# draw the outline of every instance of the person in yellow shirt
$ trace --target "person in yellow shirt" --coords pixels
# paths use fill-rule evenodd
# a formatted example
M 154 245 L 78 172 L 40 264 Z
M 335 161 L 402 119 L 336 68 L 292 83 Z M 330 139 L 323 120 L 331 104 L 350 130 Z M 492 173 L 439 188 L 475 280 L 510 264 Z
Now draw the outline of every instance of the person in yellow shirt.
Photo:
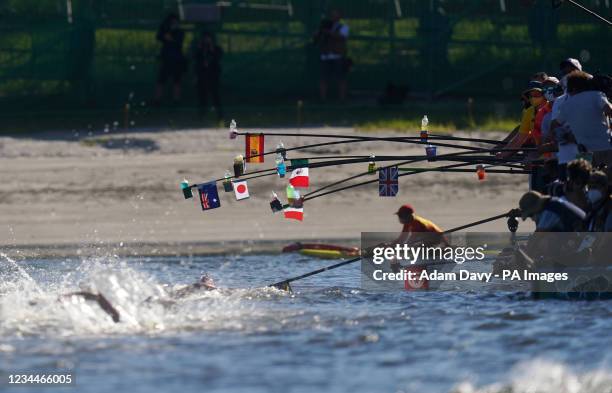
M 535 124 L 536 106 L 531 103 L 530 94 L 533 91 L 537 91 L 542 92 L 542 84 L 537 81 L 530 81 L 527 89 L 523 92 L 522 97 L 527 106 L 523 109 L 522 114 L 521 123 L 517 130 L 513 131 L 505 141 L 507 143 L 500 149 L 518 149 L 530 143 L 533 143 L 533 138 L 532 136 Z M 512 151 L 508 151 L 506 152 L 500 152 L 495 156 L 498 158 L 507 158 L 517 153 Z

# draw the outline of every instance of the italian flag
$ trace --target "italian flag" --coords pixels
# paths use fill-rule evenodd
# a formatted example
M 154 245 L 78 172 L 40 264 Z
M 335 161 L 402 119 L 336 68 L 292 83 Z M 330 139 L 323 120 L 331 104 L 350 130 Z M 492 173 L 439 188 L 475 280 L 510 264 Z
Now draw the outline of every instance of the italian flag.
M 307 188 L 309 185 L 309 172 L 307 167 L 298 168 L 293 170 L 290 177 L 289 181 L 292 186 L 296 188 Z
M 303 221 L 303 216 L 304 216 L 303 212 L 303 208 L 298 208 L 288 207 L 284 209 L 284 217 L 288 219 L 295 219 L 293 220 Z
M 264 163 L 264 156 L 262 155 L 264 152 L 264 134 L 245 134 L 245 153 L 246 161 L 250 163 Z

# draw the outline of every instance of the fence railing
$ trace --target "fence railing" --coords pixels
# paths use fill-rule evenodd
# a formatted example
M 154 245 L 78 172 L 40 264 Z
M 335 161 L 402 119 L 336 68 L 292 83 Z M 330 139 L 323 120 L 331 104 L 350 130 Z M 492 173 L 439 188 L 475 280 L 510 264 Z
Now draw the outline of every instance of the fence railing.
M 578 57 L 589 70 L 612 71 L 612 58 L 609 54 L 612 29 L 585 14 L 566 6 L 554 11 L 546 0 L 445 0 L 235 0 L 216 1 L 172 0 L 101 0 L 7 0 L 0 10 L 0 16 L 4 22 L 0 27 L 0 111 L 11 111 L 23 107 L 68 108 L 117 107 L 129 96 L 145 101 L 151 97 L 157 69 L 159 47 L 154 37 L 159 21 L 169 12 L 178 12 L 186 21 L 185 10 L 194 5 L 218 6 L 220 20 L 204 23 L 183 23 L 187 36 L 184 50 L 188 54 L 192 39 L 203 29 L 214 31 L 224 51 L 222 79 L 224 100 L 229 103 L 256 103 L 281 101 L 288 97 L 308 97 L 316 95 L 319 71 L 317 47 L 312 43 L 312 36 L 325 12 L 332 8 L 340 9 L 350 29 L 349 54 L 354 63 L 349 79 L 350 89 L 362 95 L 376 96 L 389 83 L 407 86 L 413 94 L 426 97 L 453 96 L 511 96 L 520 91 L 529 75 L 540 70 L 555 72 L 559 61 L 566 57 Z M 584 0 L 584 4 L 607 16 L 611 13 L 610 0 Z M 184 79 L 186 94 L 182 103 L 189 105 L 195 102 L 192 77 Z

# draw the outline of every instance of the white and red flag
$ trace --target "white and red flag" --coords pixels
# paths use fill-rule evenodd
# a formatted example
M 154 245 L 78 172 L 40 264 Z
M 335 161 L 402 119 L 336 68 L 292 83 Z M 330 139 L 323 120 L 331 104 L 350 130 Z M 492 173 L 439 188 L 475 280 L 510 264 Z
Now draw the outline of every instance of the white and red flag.
M 292 186 L 296 188 L 307 188 L 309 185 L 309 172 L 307 167 L 302 167 L 293 170 L 290 177 L 289 181 Z
M 288 219 L 292 219 L 300 221 L 303 221 L 304 214 L 303 212 L 303 208 L 300 208 L 288 207 L 284 209 L 284 217 Z
M 233 187 L 237 201 L 238 200 L 246 199 L 250 197 L 248 189 L 247 181 L 237 181 L 233 182 Z

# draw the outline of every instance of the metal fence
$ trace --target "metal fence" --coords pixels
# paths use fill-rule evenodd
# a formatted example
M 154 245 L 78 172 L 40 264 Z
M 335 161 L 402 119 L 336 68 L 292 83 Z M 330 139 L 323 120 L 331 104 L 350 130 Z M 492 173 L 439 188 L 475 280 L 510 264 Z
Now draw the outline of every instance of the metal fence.
M 162 18 L 169 12 L 180 13 L 187 35 L 185 47 L 186 54 L 196 33 L 204 29 L 213 31 L 225 52 L 222 65 L 222 87 L 226 103 L 258 104 L 280 102 L 288 98 L 316 96 L 319 71 L 318 50 L 311 39 L 323 16 L 331 8 L 340 9 L 350 29 L 349 55 L 355 64 L 348 78 L 353 97 L 371 97 L 380 93 L 388 82 L 407 86 L 412 94 L 427 97 L 456 96 L 484 96 L 507 97 L 518 94 L 530 74 L 542 70 L 555 72 L 562 57 L 578 57 L 588 70 L 612 71 L 612 58 L 609 54 L 612 28 L 567 5 L 555 10 L 547 0 L 236 0 L 216 1 L 170 0 L 4 0 L 0 5 L 0 111 L 108 108 L 121 106 L 129 96 L 136 101 L 149 99 L 153 93 L 159 50 L 154 34 Z M 584 4 L 607 16 L 611 13 L 610 0 L 583 0 Z M 194 105 L 193 77 L 184 79 L 184 105 Z M 210 22 L 192 21 L 202 17 L 202 4 L 218 11 L 219 20 Z

